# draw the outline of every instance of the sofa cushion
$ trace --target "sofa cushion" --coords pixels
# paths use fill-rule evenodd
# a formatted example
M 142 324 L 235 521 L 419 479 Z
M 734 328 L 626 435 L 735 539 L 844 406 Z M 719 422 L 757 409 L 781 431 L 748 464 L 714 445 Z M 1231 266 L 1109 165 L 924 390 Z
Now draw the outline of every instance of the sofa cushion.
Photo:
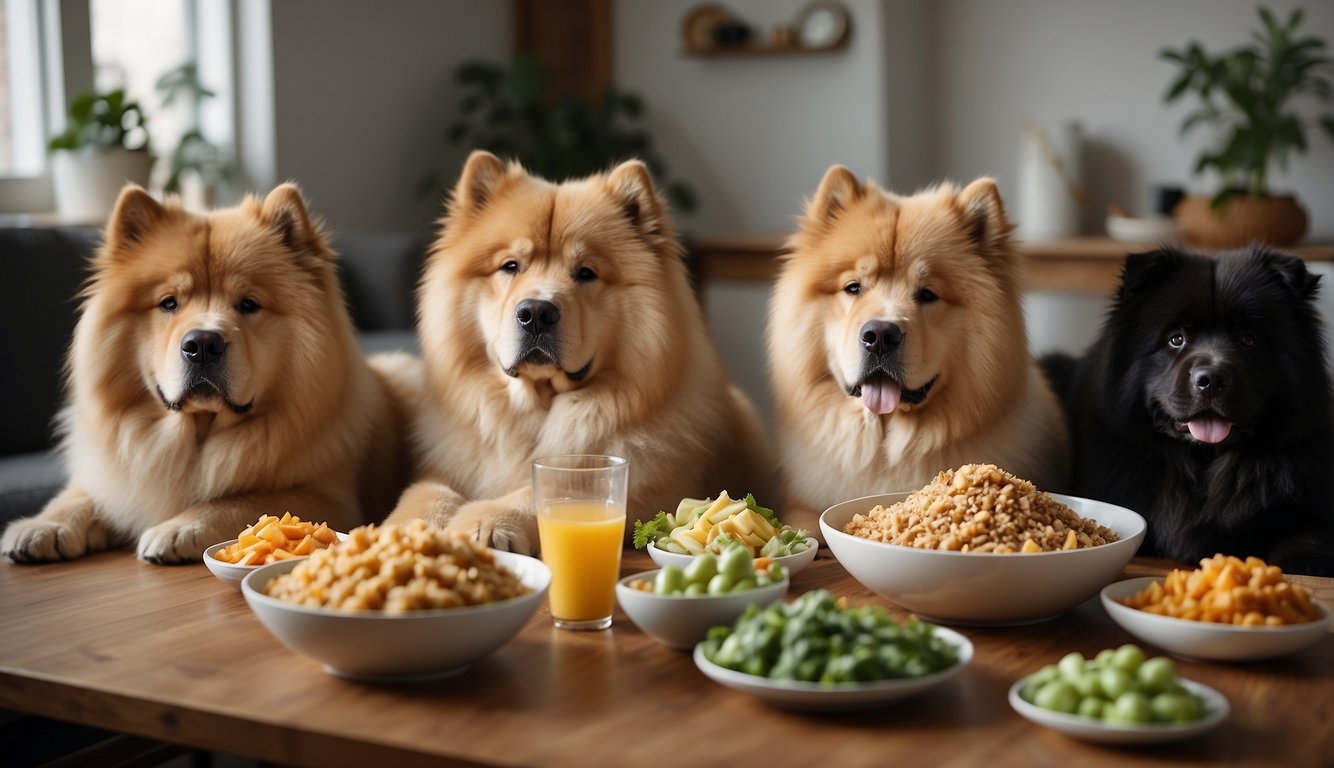
M 66 474 L 63 464 L 55 451 L 39 451 L 0 457 L 0 530 L 12 519 L 34 515 L 41 511 L 42 507 L 62 489 L 66 481 Z
M 415 289 L 428 243 L 424 238 L 404 233 L 376 231 L 358 231 L 334 234 L 332 246 L 338 252 L 345 292 L 354 323 L 362 331 L 409 330 L 415 327 Z

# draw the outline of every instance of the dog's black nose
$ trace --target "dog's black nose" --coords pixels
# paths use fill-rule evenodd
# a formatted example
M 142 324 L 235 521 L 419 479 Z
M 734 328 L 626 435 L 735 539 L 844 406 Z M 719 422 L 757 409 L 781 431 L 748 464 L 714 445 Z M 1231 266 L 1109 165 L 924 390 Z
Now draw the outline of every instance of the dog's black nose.
M 186 333 L 181 342 L 181 353 L 186 362 L 195 365 L 206 367 L 218 364 L 224 357 L 227 346 L 225 338 L 219 332 L 206 330 L 195 329 Z
M 1214 365 L 1201 365 L 1192 369 L 1192 379 L 1195 387 L 1202 393 L 1220 393 L 1230 385 L 1230 375 L 1226 368 Z
M 516 310 L 516 319 L 523 330 L 534 335 L 538 335 L 548 332 L 559 322 L 560 312 L 557 306 L 551 302 L 538 299 L 525 299 L 518 304 Z
M 870 320 L 860 328 L 860 339 L 865 350 L 873 354 L 883 354 L 894 349 L 902 342 L 904 334 L 900 326 L 894 323 L 880 320 Z

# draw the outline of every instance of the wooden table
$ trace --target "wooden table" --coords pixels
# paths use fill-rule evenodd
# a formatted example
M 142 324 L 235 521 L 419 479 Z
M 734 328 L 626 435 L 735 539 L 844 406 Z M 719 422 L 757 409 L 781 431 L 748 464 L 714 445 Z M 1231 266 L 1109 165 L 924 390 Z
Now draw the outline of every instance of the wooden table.
M 1026 261 L 1026 284 L 1030 290 L 1074 291 L 1109 294 L 1118 284 L 1126 253 L 1153 250 L 1155 243 L 1125 243 L 1102 235 L 1017 243 L 1017 248 Z M 711 280 L 771 281 L 776 277 L 785 236 L 773 234 L 697 238 L 687 245 L 701 284 Z M 1309 261 L 1334 262 L 1334 244 L 1313 244 L 1287 249 Z
M 545 604 L 516 638 L 486 659 L 456 676 L 426 683 L 387 686 L 350 682 L 325 674 L 318 665 L 279 646 L 251 614 L 240 594 L 212 577 L 202 565 L 167 567 L 144 564 L 126 553 L 106 553 L 67 563 L 27 567 L 0 562 L 0 707 L 283 764 L 318 765 L 804 765 L 1172 765 L 1211 762 L 1251 765 L 1330 766 L 1334 758 L 1334 636 L 1299 654 L 1262 663 L 1230 664 L 1178 661 L 1180 674 L 1217 688 L 1232 701 L 1231 720 L 1213 734 L 1180 744 L 1120 749 L 1087 744 L 1032 724 L 1012 712 L 1005 695 L 1013 680 L 1075 649 L 1087 655 L 1129 640 L 1093 600 L 1051 622 L 1016 628 L 961 628 L 977 648 L 971 668 L 940 688 L 877 711 L 815 715 L 786 712 L 712 683 L 695 668 L 688 654 L 658 644 L 641 633 L 619 611 L 610 631 L 581 633 L 553 629 Z M 862 588 L 825 552 L 795 579 L 790 595 L 826 587 L 855 601 L 890 605 Z M 1298 579 L 1326 600 L 1334 599 L 1334 579 Z M 1163 562 L 1134 561 L 1126 576 L 1163 573 Z M 625 557 L 626 573 L 652 567 L 642 552 Z

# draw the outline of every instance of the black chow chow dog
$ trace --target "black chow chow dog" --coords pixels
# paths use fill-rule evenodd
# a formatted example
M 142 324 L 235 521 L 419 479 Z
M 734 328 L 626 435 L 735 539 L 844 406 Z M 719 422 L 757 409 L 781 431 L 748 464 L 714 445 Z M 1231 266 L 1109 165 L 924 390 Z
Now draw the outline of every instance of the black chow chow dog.
M 1287 572 L 1334 576 L 1334 426 L 1322 328 L 1314 302 L 1318 280 L 1297 257 L 1254 246 L 1249 250 L 1212 257 L 1171 249 L 1128 256 L 1121 285 L 1098 338 L 1080 360 L 1053 354 L 1041 360 L 1065 407 L 1075 454 L 1074 494 L 1119 504 L 1144 514 L 1149 526 L 1141 554 L 1166 557 L 1193 564 L 1216 553 L 1259 557 Z

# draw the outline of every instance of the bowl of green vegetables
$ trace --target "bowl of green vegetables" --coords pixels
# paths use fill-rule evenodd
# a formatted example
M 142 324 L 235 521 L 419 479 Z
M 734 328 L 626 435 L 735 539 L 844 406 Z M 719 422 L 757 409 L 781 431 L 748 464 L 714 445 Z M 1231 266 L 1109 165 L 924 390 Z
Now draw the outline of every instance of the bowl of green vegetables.
M 732 499 L 725 490 L 717 496 L 704 499 L 683 498 L 674 512 L 661 511 L 652 520 L 636 522 L 633 540 L 636 548 L 646 549 L 654 563 L 662 567 L 672 564 L 685 569 L 697 555 L 709 552 L 718 557 L 726 547 L 739 545 L 748 549 L 754 558 L 767 558 L 781 565 L 793 576 L 815 560 L 819 541 L 805 531 L 780 522 L 773 510 L 760 506 L 751 493 L 740 499 Z
M 693 651 L 696 666 L 713 681 L 783 708 L 812 711 L 865 709 L 886 705 L 942 685 L 965 669 L 973 657 L 973 645 L 963 634 L 913 618 L 902 624 L 896 623 L 883 608 L 873 605 L 851 608 L 825 590 L 813 590 L 791 602 L 751 607 L 731 626 L 714 627 Z

